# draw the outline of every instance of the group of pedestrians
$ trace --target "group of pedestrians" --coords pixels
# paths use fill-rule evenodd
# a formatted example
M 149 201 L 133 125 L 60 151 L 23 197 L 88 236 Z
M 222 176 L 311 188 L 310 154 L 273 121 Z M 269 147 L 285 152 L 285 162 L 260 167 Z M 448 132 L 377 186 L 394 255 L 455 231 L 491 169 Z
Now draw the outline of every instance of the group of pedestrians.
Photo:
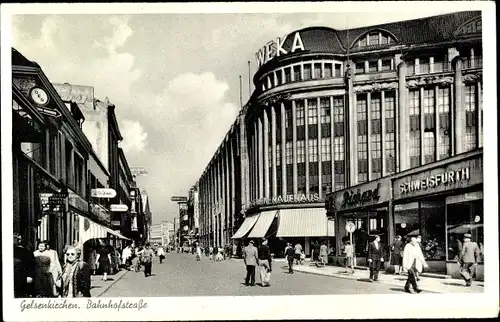
M 23 245 L 20 235 L 14 234 L 14 294 L 15 298 L 34 297 L 46 298 L 59 297 L 69 298 L 78 297 L 90 297 L 91 277 L 91 271 L 90 267 L 82 258 L 81 250 L 73 244 L 65 247 L 63 264 L 62 267 L 56 250 L 51 250 L 48 241 L 39 242 L 37 251 L 32 252 Z
M 255 286 L 255 272 L 257 265 L 260 269 L 260 278 L 262 287 L 266 287 L 270 286 L 270 282 L 272 269 L 272 258 L 270 249 L 267 240 L 263 240 L 262 244 L 258 248 L 254 246 L 254 241 L 251 240 L 248 245 L 243 251 L 243 258 L 246 268 L 245 286 Z

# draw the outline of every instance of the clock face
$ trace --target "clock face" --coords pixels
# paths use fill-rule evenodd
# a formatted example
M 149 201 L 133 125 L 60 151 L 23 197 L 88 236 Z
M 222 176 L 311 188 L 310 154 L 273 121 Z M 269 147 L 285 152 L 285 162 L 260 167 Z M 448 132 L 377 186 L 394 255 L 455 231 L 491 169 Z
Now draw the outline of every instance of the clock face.
M 45 90 L 41 89 L 42 88 L 35 87 L 30 91 L 31 98 L 36 104 L 41 105 L 45 105 L 48 103 L 49 99 L 48 95 Z

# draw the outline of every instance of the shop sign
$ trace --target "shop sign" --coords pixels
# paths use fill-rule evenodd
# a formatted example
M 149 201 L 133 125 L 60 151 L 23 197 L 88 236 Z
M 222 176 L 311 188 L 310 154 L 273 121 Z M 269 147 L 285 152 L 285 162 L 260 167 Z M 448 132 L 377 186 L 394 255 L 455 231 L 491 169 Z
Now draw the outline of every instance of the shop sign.
M 255 54 L 257 62 L 259 68 L 266 63 L 276 57 L 288 54 L 289 53 L 283 47 L 284 44 L 288 36 L 284 36 L 286 37 L 277 38 L 276 41 L 270 41 L 264 46 Z M 303 41 L 299 32 L 296 32 L 293 37 L 292 47 L 289 52 L 292 53 L 298 50 L 305 50 Z
M 470 180 L 470 168 L 468 167 L 452 171 L 448 171 L 434 175 L 429 176 L 422 179 L 415 180 L 402 183 L 399 186 L 401 195 L 416 191 L 423 190 L 431 189 L 439 186 L 442 184 L 444 185 L 458 183 L 462 181 Z
M 113 212 L 125 212 L 129 209 L 127 205 L 121 204 L 111 204 L 110 207 L 110 211 Z
M 113 220 L 115 221 L 111 221 L 111 225 L 114 227 L 118 227 L 121 226 L 121 222 L 118 220 Z
M 394 199 L 419 196 L 470 187 L 476 185 L 481 184 L 483 181 L 482 156 L 477 158 L 466 160 L 459 162 L 446 164 L 440 167 L 414 174 L 394 180 L 393 185 L 393 189 Z
M 174 202 L 187 202 L 188 198 L 183 196 L 173 196 L 172 198 L 171 196 L 171 201 Z
M 66 204 L 66 200 L 67 194 L 53 193 L 41 193 L 39 194 L 40 198 L 40 200 L 41 208 L 42 212 L 49 211 L 53 211 L 58 212 L 65 208 L 63 208 Z
M 352 207 L 354 206 L 361 205 L 365 203 L 373 202 L 377 202 L 380 198 L 379 193 L 380 183 L 373 189 L 358 189 L 355 191 L 345 191 L 343 195 L 343 200 L 341 204 L 341 208 L 344 208 L 348 206 Z
M 91 197 L 98 198 L 106 198 L 110 199 L 116 197 L 117 194 L 115 190 L 110 188 L 98 188 L 94 189 L 91 189 Z
M 311 194 L 305 195 L 306 194 L 291 195 L 279 196 L 271 198 L 262 198 L 251 202 L 249 208 L 257 206 L 269 205 L 280 204 L 287 204 L 315 202 L 320 202 L 321 199 L 317 193 L 313 193 L 315 194 Z
M 110 217 L 108 210 L 100 205 L 96 204 L 91 204 L 91 207 L 90 207 L 92 214 L 102 219 L 103 220 L 108 221 Z

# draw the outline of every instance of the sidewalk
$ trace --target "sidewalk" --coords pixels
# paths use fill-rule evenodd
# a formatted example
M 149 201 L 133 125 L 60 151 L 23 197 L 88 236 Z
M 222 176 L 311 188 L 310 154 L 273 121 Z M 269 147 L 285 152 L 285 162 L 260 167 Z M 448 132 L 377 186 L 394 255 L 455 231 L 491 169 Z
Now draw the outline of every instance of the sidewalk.
M 106 282 L 102 281 L 102 275 L 92 275 L 91 278 L 91 288 L 90 292 L 92 297 L 95 298 L 95 297 L 99 297 L 104 293 L 113 285 L 120 280 L 123 276 L 129 272 L 130 271 L 126 270 L 123 269 L 114 275 L 108 275 L 107 279 L 108 279 Z
M 419 286 L 424 292 L 441 293 L 480 293 L 484 292 L 484 282 L 473 282 L 473 286 L 469 287 L 465 287 L 465 282 L 462 280 L 447 278 L 446 279 L 440 278 L 426 277 L 420 276 Z M 303 265 L 294 265 L 294 271 L 310 274 L 320 275 L 355 280 L 370 283 L 368 269 L 355 269 L 352 275 L 346 272 L 346 269 L 342 267 L 328 265 L 323 267 L 310 266 L 310 261 L 306 261 Z M 379 283 L 396 286 L 403 289 L 406 282 L 407 276 L 405 275 L 399 275 L 387 274 L 382 270 L 379 275 L 379 281 L 374 283 Z

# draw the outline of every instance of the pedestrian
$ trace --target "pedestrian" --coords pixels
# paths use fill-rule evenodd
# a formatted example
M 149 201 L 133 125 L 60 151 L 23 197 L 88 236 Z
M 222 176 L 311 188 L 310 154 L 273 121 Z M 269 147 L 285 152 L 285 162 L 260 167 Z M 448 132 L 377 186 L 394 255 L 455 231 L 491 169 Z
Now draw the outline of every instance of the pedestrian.
M 78 248 L 73 246 L 69 246 L 66 251 L 66 259 L 60 281 L 61 285 L 61 297 L 67 298 L 86 297 L 91 297 L 90 291 L 91 287 L 91 274 L 90 266 L 81 259 L 81 250 Z
M 377 281 L 379 273 L 380 267 L 384 260 L 383 255 L 382 247 L 380 243 L 380 236 L 377 235 L 372 242 L 368 245 L 368 260 L 370 272 L 370 278 L 369 276 L 370 281 Z
M 237 248 L 238 250 L 236 243 L 234 243 L 232 247 L 232 256 L 235 257 L 237 256 Z
M 209 248 L 209 260 L 213 260 L 213 256 L 214 248 L 215 247 L 211 246 Z
M 391 260 L 390 264 L 394 266 L 394 274 L 396 275 L 400 275 L 401 273 L 401 268 L 402 254 L 403 248 L 402 237 L 399 235 L 397 235 L 391 246 Z
M 36 264 L 35 269 L 35 276 L 34 283 L 36 295 L 38 297 L 46 298 L 55 297 L 58 295 L 58 290 L 61 285 L 58 285 L 59 277 L 62 272 L 61 266 L 58 258 L 54 259 L 50 251 L 48 251 L 45 242 L 40 242 L 37 250 L 33 253 L 34 255 Z
M 142 253 L 141 260 L 144 266 L 144 273 L 145 277 L 151 276 L 152 264 L 154 253 L 152 249 L 150 248 L 150 244 L 146 242 L 145 248 Z
M 220 261 L 224 260 L 224 258 L 222 254 L 222 248 L 216 247 L 215 248 L 214 253 L 215 251 L 215 256 L 214 260 L 216 261 Z
M 325 242 L 323 242 L 319 249 L 319 255 L 321 264 L 324 265 L 328 264 L 328 248 Z
M 99 248 L 98 248 L 96 260 L 96 264 L 99 270 L 102 271 L 103 275 L 102 281 L 107 281 L 107 275 L 109 272 L 111 268 L 112 259 L 108 248 L 106 244 L 102 243 L 101 243 Z
M 97 266 L 96 264 L 97 260 L 97 252 L 95 248 L 93 246 L 90 250 L 90 252 L 88 260 L 89 266 L 90 266 L 91 274 L 94 275 L 96 274 Z
M 123 249 L 122 254 L 122 264 L 125 269 L 129 270 L 129 262 L 130 258 L 132 255 L 131 247 L 128 245 Z
M 51 261 L 50 271 L 52 275 L 54 281 L 57 281 L 60 276 L 62 272 L 62 268 L 61 263 L 59 258 L 60 258 L 56 250 L 51 249 L 50 244 L 46 239 L 44 242 L 45 246 L 46 244 L 46 249 L 45 253 L 50 257 Z M 58 290 L 59 286 L 57 284 L 54 290 L 54 295 L 57 296 L 58 294 Z
M 293 248 L 291 243 L 287 243 L 287 247 L 285 249 L 285 256 L 288 262 L 289 274 L 293 274 L 294 273 L 293 269 L 293 265 L 295 256 L 295 253 L 294 248 Z
M 417 238 L 417 245 L 420 249 L 422 252 L 422 239 L 421 235 L 418 235 Z M 416 271 L 416 280 L 419 281 L 420 281 L 420 272 L 418 271 Z
M 13 250 L 14 258 L 13 268 L 14 294 L 14 298 L 26 298 L 33 294 L 33 279 L 34 281 L 36 263 L 33 253 L 22 245 L 22 239 L 20 235 L 14 232 L 13 245 L 14 243 L 14 252 Z
M 480 248 L 476 242 L 471 241 L 471 234 L 467 233 L 464 235 L 463 244 L 459 259 L 460 269 L 460 273 L 462 277 L 465 281 L 467 287 L 470 287 L 472 284 L 473 272 L 475 271 L 480 255 Z
M 296 262 L 296 264 L 299 264 L 301 262 L 302 246 L 301 247 L 300 243 L 297 243 L 294 248 L 294 255 Z
M 344 248 L 344 252 L 346 257 L 345 260 L 346 271 L 349 273 L 354 274 L 354 250 L 353 246 L 350 241 L 346 241 L 346 244 Z M 350 267 L 350 271 L 349 269 Z
M 272 261 L 271 252 L 267 240 L 264 240 L 258 251 L 258 256 L 260 267 L 260 275 L 261 283 L 262 287 L 270 286 L 270 281 L 272 269 Z
M 255 286 L 255 268 L 259 263 L 258 255 L 258 251 L 256 247 L 254 247 L 254 242 L 251 240 L 248 245 L 244 250 L 243 255 L 244 262 L 246 267 L 246 272 L 247 272 L 245 280 L 245 285 L 248 286 Z
M 162 246 L 160 246 L 157 251 L 157 255 L 159 259 L 159 260 L 160 265 L 165 258 L 165 252 Z
M 201 261 L 201 257 L 202 251 L 201 245 L 197 243 L 196 246 L 196 259 L 197 261 Z
M 418 245 L 417 238 L 412 236 L 409 243 L 405 245 L 403 253 L 403 269 L 408 272 L 408 275 L 404 290 L 408 293 L 411 293 L 410 289 L 410 285 L 412 286 L 415 292 L 419 293 L 422 291 L 418 287 L 416 276 L 416 272 L 421 272 L 424 267 L 428 267 L 424 257 L 420 248 Z
M 141 258 L 143 250 L 142 246 L 139 246 L 135 248 L 135 256 L 133 260 L 133 264 L 134 270 L 136 273 L 141 271 L 140 270 L 142 265 Z

